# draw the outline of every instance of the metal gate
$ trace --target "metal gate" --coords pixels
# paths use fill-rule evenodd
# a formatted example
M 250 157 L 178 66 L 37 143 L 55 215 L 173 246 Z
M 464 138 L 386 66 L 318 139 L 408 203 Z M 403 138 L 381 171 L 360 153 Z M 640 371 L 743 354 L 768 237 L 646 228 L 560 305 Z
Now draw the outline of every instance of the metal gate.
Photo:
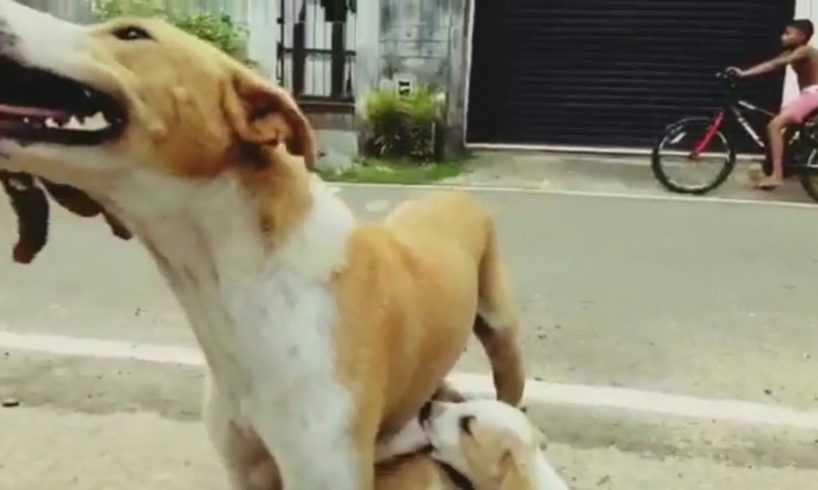
M 333 102 L 351 106 L 353 99 L 352 85 L 354 77 L 356 22 L 357 0 L 280 0 L 279 14 L 280 35 L 277 47 L 278 57 L 278 78 L 280 84 L 289 88 L 300 101 Z
M 772 56 L 780 50 L 780 32 L 793 13 L 793 0 L 475 0 L 473 50 L 469 94 L 467 138 L 470 143 L 541 145 L 561 147 L 648 148 L 666 124 L 685 116 L 700 114 L 707 117 L 721 101 L 721 90 L 713 74 L 729 65 L 745 66 Z M 781 104 L 783 71 L 745 84 L 743 95 L 766 108 L 774 109 Z

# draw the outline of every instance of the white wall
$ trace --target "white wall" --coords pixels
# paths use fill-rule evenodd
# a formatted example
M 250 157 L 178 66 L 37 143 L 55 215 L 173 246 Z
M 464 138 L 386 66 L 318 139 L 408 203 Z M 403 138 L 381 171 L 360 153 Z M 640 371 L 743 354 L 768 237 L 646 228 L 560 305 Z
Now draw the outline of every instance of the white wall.
M 280 27 L 277 23 L 278 8 L 279 2 L 267 0 L 250 0 L 245 2 L 246 8 L 245 18 L 250 32 L 247 48 L 249 57 L 258 63 L 260 71 L 270 80 L 275 80 L 276 66 L 277 62 L 276 43 Z M 233 2 L 238 4 L 243 2 Z
M 796 0 L 796 7 L 795 18 L 807 18 L 812 20 L 814 24 L 818 27 L 818 1 L 814 0 Z M 798 87 L 796 77 L 792 70 L 788 67 L 784 90 L 784 102 L 790 100 L 798 94 Z M 818 35 L 814 36 L 811 44 L 818 48 Z

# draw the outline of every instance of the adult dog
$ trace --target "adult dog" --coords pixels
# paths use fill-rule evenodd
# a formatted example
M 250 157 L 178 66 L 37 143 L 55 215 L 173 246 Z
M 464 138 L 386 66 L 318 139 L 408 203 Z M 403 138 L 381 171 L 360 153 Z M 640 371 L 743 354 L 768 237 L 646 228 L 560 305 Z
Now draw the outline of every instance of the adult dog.
M 0 168 L 29 173 L 83 190 L 124 223 L 146 246 L 185 310 L 212 373 L 205 421 L 237 489 L 276 489 L 279 474 L 289 490 L 372 489 L 375 437 L 402 427 L 432 395 L 460 355 L 472 326 L 489 352 L 500 399 L 514 405 L 521 399 L 524 379 L 517 342 L 517 318 L 508 295 L 492 222 L 478 204 L 464 194 L 438 194 L 399 207 L 382 225 L 358 225 L 347 207 L 307 171 L 313 160 L 314 142 L 311 126 L 290 96 L 211 46 L 158 20 L 123 19 L 87 28 L 67 23 L 7 0 L 0 0 Z

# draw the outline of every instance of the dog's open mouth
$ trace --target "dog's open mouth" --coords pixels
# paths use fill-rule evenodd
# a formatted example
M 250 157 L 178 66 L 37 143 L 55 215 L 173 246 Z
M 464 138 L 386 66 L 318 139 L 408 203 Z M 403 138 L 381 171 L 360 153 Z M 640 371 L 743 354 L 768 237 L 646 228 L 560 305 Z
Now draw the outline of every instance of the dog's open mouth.
M 23 143 L 43 142 L 64 145 L 97 145 L 116 138 L 127 123 L 125 109 L 113 97 L 74 80 L 39 69 L 24 66 L 8 58 L 0 57 L 0 138 L 10 138 Z

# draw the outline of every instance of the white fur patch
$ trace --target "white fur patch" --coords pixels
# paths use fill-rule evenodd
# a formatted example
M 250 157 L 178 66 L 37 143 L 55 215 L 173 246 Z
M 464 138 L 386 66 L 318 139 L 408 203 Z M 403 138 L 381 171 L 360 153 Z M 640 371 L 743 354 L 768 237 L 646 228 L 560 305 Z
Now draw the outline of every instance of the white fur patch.
M 385 436 L 377 441 L 376 448 L 375 462 L 378 463 L 392 459 L 397 457 L 414 453 L 425 447 L 429 444 L 429 439 L 426 433 L 416 417 L 410 420 L 399 432 Z

